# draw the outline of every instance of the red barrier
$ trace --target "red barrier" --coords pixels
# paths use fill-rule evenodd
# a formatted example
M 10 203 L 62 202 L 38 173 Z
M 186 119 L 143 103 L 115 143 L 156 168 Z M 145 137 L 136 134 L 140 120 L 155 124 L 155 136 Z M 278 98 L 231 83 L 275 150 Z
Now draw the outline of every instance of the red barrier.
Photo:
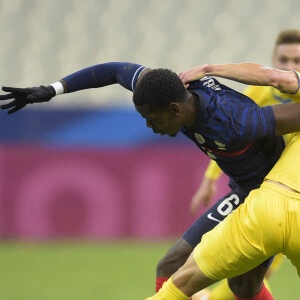
M 161 238 L 181 235 L 197 217 L 189 214 L 188 208 L 191 197 L 196 190 L 203 176 L 204 171 L 208 163 L 208 158 L 194 147 L 172 148 L 165 147 L 143 148 L 124 150 L 52 150 L 41 148 L 27 148 L 1 147 L 0 152 L 0 237 L 14 237 L 39 239 L 64 237 L 109 238 L 134 237 L 139 238 Z M 228 181 L 224 175 L 219 183 L 217 198 L 226 193 Z

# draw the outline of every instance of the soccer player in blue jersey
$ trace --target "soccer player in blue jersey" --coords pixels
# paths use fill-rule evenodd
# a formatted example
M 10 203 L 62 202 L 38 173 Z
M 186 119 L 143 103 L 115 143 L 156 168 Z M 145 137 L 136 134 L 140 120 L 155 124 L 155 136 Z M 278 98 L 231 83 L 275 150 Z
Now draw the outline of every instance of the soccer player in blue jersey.
M 13 100 L 7 104 L 2 105 L 1 109 L 9 109 L 8 113 L 12 113 L 24 107 L 30 103 L 45 102 L 57 95 L 90 88 L 96 88 L 118 83 L 127 89 L 133 91 L 133 101 L 136 109 L 146 121 L 146 125 L 156 133 L 174 136 L 181 131 L 194 142 L 206 154 L 211 158 L 217 160 L 220 167 L 230 178 L 231 192 L 218 202 L 204 215 L 200 217 L 175 244 L 158 266 L 157 271 L 158 282 L 166 281 L 185 261 L 196 245 L 201 241 L 202 235 L 214 227 L 243 202 L 245 198 L 251 190 L 259 187 L 263 179 L 271 169 L 282 153 L 284 146 L 283 140 L 280 135 L 300 129 L 300 104 L 285 104 L 260 108 L 249 98 L 221 84 L 215 78 L 207 77 L 190 83 L 188 89 L 184 87 L 178 75 L 169 70 L 163 69 L 156 69 L 152 70 L 141 65 L 125 63 L 108 63 L 94 66 L 76 72 L 51 85 L 31 88 L 1 88 L 9 94 L 0 96 L 0 100 Z M 269 69 L 256 64 L 246 64 L 241 67 L 259 74 L 265 79 L 264 84 L 274 86 L 282 91 L 299 94 L 299 73 Z M 262 283 L 269 261 L 241 277 L 232 279 L 230 284 L 234 293 L 242 299 L 252 297 L 257 300 L 261 299 L 259 294 L 265 293 Z M 288 82 L 288 90 L 282 89 L 283 83 Z M 262 83 L 255 80 L 255 75 L 252 83 L 258 85 Z M 267 299 L 272 299 L 271 294 Z
M 279 32 L 274 47 L 272 58 L 272 64 L 274 68 L 289 71 L 295 70 L 300 72 L 300 30 L 290 29 Z M 221 171 L 215 160 L 212 159 L 206 171 L 202 182 L 198 190 L 192 199 L 190 207 L 191 212 L 195 213 L 201 204 L 208 207 L 215 193 L 217 186 L 217 178 L 221 175 Z M 287 93 L 283 93 L 271 86 L 249 86 L 242 92 L 256 102 L 259 106 L 263 106 L 284 103 L 292 102 L 292 100 Z M 202 291 L 193 297 L 193 300 L 200 300 L 201 298 L 209 300 L 220 300 L 225 299 L 229 300 L 234 298 L 228 286 L 227 281 L 224 281 L 212 289 L 208 290 Z M 265 279 L 278 269 L 283 259 L 283 255 L 277 255 L 268 271 Z M 285 142 L 289 141 L 291 134 L 283 135 Z M 267 284 L 266 279 L 264 284 Z

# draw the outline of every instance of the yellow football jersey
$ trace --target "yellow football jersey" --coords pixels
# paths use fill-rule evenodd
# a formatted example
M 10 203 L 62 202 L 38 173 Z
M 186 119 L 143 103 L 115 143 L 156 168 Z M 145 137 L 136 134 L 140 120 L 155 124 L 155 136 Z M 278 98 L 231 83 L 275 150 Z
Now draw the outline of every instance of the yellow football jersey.
M 294 95 L 293 95 L 282 93 L 280 91 L 273 87 L 267 86 L 250 86 L 245 89 L 244 94 L 254 100 L 261 107 L 269 105 L 287 103 L 292 102 L 295 97 Z

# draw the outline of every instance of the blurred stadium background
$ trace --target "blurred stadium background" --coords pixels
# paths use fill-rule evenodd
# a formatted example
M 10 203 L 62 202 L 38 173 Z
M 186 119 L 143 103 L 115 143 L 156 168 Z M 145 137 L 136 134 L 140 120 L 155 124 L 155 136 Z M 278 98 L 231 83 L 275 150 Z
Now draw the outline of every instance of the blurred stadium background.
M 181 136 L 175 139 L 154 136 L 135 112 L 131 103 L 131 93 L 118 86 L 96 89 L 61 96 L 47 104 L 35 105 L 10 116 L 1 112 L 0 125 L 0 299 L 143 299 L 154 291 L 155 265 L 176 238 L 203 212 L 203 207 L 195 217 L 188 212 L 189 202 L 201 180 L 208 161 L 191 143 Z M 214 1 L 150 0 L 106 0 L 43 0 L 0 0 L 0 71 L 1 85 L 25 87 L 52 83 L 64 76 L 87 66 L 110 61 L 124 61 L 140 63 L 152 67 L 167 67 L 177 72 L 203 63 L 225 63 L 251 61 L 269 65 L 275 39 L 280 30 L 299 27 L 299 1 L 243 0 Z M 276 299 L 300 299 L 300 290 L 295 271 L 287 261 L 270 282 Z M 227 178 L 221 177 L 216 199 L 227 190 Z M 244 86 L 226 81 L 222 81 L 242 92 Z

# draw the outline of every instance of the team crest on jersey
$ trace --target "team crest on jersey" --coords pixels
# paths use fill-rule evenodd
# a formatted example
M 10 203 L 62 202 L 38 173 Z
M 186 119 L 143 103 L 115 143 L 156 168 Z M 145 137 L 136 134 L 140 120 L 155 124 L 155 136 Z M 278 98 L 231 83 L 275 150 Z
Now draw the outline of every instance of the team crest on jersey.
M 216 145 L 217 145 L 219 150 L 226 150 L 226 144 L 220 143 L 221 142 L 214 141 Z
M 201 144 L 205 143 L 205 139 L 204 138 L 201 134 L 195 133 L 195 137 L 199 144 L 200 143 Z

